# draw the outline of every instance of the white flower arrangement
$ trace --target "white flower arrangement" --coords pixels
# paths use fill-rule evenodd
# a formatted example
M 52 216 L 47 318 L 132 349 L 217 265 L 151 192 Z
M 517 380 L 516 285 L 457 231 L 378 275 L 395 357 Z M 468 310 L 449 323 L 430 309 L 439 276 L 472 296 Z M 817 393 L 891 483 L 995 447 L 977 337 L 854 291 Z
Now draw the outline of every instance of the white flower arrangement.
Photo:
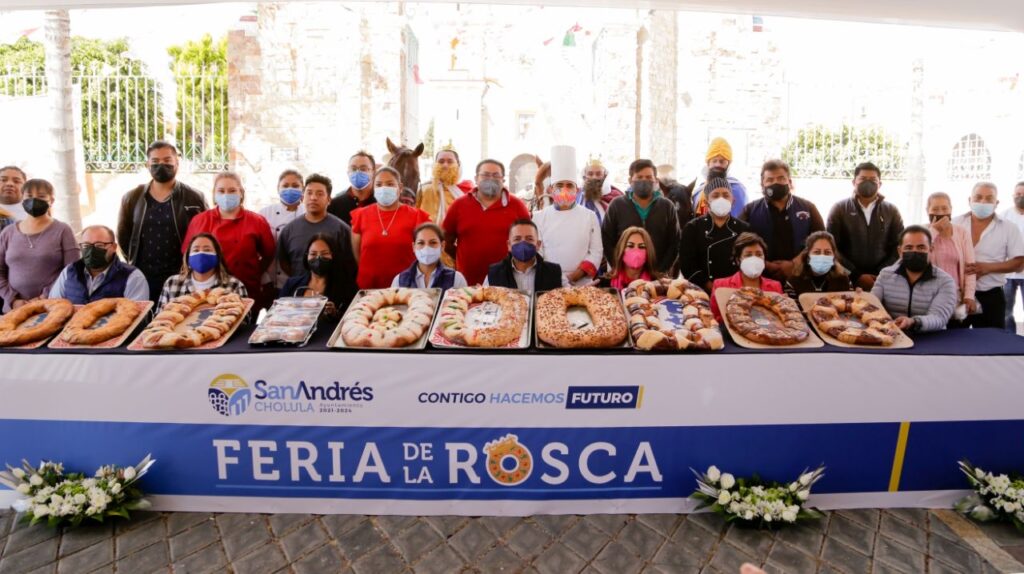
M 824 474 L 824 466 L 811 471 L 806 470 L 795 480 L 787 485 L 774 482 L 766 484 L 756 476 L 749 479 L 735 477 L 731 474 L 722 472 L 712 465 L 703 475 L 695 472 L 698 488 L 690 497 L 702 502 L 698 509 L 710 507 L 712 511 L 724 515 L 729 522 L 737 522 L 746 526 L 771 527 L 794 523 L 799 520 L 820 518 L 822 514 L 816 510 L 805 506 L 812 487 Z
M 65 473 L 62 463 L 41 462 L 37 469 L 23 459 L 22 466 L 17 468 L 7 465 L 7 471 L 0 472 L 0 482 L 25 496 L 12 503 L 11 507 L 32 524 L 45 520 L 50 527 L 79 525 L 83 520 L 90 519 L 102 522 L 107 517 L 119 516 L 128 519 L 130 510 L 143 510 L 151 506 L 136 484 L 155 461 L 148 455 L 136 465 L 123 468 L 111 465 L 100 467 L 93 477 L 88 478 L 82 473 Z
M 959 501 L 954 507 L 957 511 L 980 522 L 995 521 L 1011 522 L 1020 532 L 1024 533 L 1024 477 L 1016 474 L 1010 475 L 1005 474 L 995 475 L 975 466 L 965 460 L 958 463 L 961 470 L 966 476 L 974 492 Z

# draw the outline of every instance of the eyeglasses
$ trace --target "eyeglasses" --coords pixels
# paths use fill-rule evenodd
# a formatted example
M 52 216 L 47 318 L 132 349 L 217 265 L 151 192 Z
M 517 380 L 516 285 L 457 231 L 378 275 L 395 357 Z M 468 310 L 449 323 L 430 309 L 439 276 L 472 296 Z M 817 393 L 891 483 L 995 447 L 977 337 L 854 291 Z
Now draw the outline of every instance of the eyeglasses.
M 101 250 L 105 250 L 115 244 L 112 242 L 97 242 L 93 243 L 81 243 L 77 245 L 81 250 L 85 250 L 91 248 L 89 247 L 94 247 Z
M 494 172 L 481 172 L 477 174 L 477 178 L 486 179 L 491 179 L 500 181 L 503 180 L 503 174 Z

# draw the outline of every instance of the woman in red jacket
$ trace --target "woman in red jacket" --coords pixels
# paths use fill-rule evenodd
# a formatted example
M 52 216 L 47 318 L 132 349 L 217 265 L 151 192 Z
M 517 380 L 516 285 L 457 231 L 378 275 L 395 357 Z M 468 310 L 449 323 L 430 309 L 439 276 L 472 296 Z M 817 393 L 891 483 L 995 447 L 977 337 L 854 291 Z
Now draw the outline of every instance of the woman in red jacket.
M 397 274 L 409 268 L 416 259 L 413 251 L 414 231 L 420 224 L 429 221 L 429 214 L 417 208 L 402 204 L 399 199 L 402 182 L 399 173 L 391 167 L 382 167 L 377 170 L 373 181 L 376 203 L 352 211 L 352 245 L 358 264 L 357 282 L 360 289 L 371 289 L 388 288 Z
M 275 244 L 272 231 L 264 217 L 243 207 L 245 192 L 239 176 L 232 172 L 221 172 L 214 178 L 213 196 L 216 206 L 194 217 L 189 226 L 183 245 L 188 246 L 192 237 L 200 233 L 209 233 L 216 238 L 222 249 L 225 264 L 229 272 L 244 284 L 248 293 L 256 302 L 257 308 L 268 307 L 270 302 L 264 300 L 260 278 L 274 260 Z
M 733 246 L 732 255 L 740 270 L 732 276 L 714 280 L 711 296 L 712 310 L 716 320 L 722 322 L 722 317 L 715 296 L 715 290 L 721 287 L 738 289 L 744 287 L 753 287 L 765 291 L 783 293 L 783 288 L 780 282 L 762 276 L 765 265 L 765 255 L 767 248 L 765 241 L 757 234 L 750 232 L 744 232 L 737 237 Z

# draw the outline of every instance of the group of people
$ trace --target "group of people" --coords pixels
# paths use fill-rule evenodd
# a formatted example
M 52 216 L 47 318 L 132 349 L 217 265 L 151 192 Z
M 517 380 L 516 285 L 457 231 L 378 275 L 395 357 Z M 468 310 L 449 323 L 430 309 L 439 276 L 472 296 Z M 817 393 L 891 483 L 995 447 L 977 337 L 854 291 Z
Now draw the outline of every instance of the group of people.
M 117 295 L 162 304 L 180 295 L 222 286 L 267 307 L 278 296 L 326 296 L 329 316 L 338 317 L 358 290 L 397 286 L 448 288 L 480 284 L 541 291 L 572 285 L 626 286 L 633 280 L 681 276 L 711 293 L 717 288 L 750 286 L 786 294 L 862 289 L 876 294 L 903 329 L 927 331 L 951 327 L 1005 327 L 1015 331 L 1012 309 L 1016 291 L 1024 286 L 1024 181 L 1015 185 L 1012 207 L 997 215 L 997 186 L 986 181 L 974 185 L 968 212 L 955 217 L 949 195 L 935 192 L 927 200 L 928 226 L 904 226 L 899 210 L 880 194 L 883 173 L 875 164 L 863 163 L 854 169 L 851 196 L 833 206 L 825 221 L 813 203 L 795 195 L 789 167 L 780 160 L 768 160 L 761 168 L 762 196 L 748 202 L 746 187 L 728 174 L 733 155 L 728 143 L 719 138 L 712 141 L 706 156 L 707 179 L 689 187 L 659 178 L 655 163 L 641 158 L 629 165 L 629 187 L 623 192 L 609 185 L 607 169 L 594 159 L 578 171 L 573 147 L 555 146 L 538 202 L 524 202 L 505 187 L 505 165 L 490 158 L 477 163 L 472 181 L 460 181 L 462 166 L 457 152 L 449 147 L 435 154 L 432 181 L 420 187 L 413 202 L 398 170 L 379 166 L 371 154 L 361 151 L 348 158 L 346 189 L 335 191 L 331 177 L 286 170 L 277 178 L 277 201 L 258 212 L 247 209 L 245 185 L 237 174 L 223 171 L 214 177 L 210 198 L 177 179 L 179 156 L 173 144 L 157 140 L 146 151 L 151 180 L 124 194 L 115 230 L 105 226 L 87 226 L 77 240 L 70 227 L 51 216 L 55 193 L 49 181 L 28 178 L 19 167 L 0 167 L 0 298 L 5 312 L 38 298 L 63 297 L 80 304 Z

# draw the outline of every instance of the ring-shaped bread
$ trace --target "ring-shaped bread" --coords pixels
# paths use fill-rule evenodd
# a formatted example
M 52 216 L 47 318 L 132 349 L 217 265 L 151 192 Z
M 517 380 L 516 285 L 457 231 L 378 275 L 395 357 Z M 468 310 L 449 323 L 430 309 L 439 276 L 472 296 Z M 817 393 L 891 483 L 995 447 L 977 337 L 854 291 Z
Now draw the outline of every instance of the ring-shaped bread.
M 555 289 L 539 295 L 536 304 L 537 335 L 539 339 L 550 345 L 560 348 L 604 348 L 613 347 L 622 343 L 628 334 L 627 325 L 622 309 L 622 305 L 614 294 L 592 286 Z M 569 308 L 575 306 L 584 307 L 591 318 L 592 324 L 582 328 L 577 328 L 570 324 L 567 313 Z
M 528 316 L 528 307 L 526 298 L 516 290 L 493 286 L 483 287 L 476 286 L 449 290 L 441 310 L 440 324 L 443 335 L 450 341 L 464 346 L 494 348 L 507 346 L 519 340 Z M 495 324 L 487 326 L 471 326 L 467 324 L 466 316 L 471 306 L 489 301 L 499 306 L 499 317 Z
M 223 288 L 216 288 L 211 290 L 180 296 L 165 304 L 140 337 L 144 348 L 192 348 L 219 339 L 231 331 L 237 322 L 241 321 L 245 312 L 245 305 L 240 296 Z M 199 307 L 207 304 L 215 306 L 213 312 L 199 325 L 193 328 L 178 331 L 177 326 Z
M 137 303 L 127 298 L 109 298 L 92 302 L 79 309 L 68 323 L 59 339 L 71 344 L 82 345 L 95 345 L 117 337 L 124 333 L 135 321 L 141 311 Z M 99 320 L 113 312 L 102 327 L 92 328 Z
M 708 295 L 700 288 L 686 280 L 663 278 L 655 281 L 634 280 L 623 291 L 624 302 L 629 316 L 629 328 L 636 348 L 642 350 L 719 350 L 725 346 L 719 326 L 712 313 Z M 679 301 L 682 308 L 682 328 L 675 329 L 660 318 L 655 299 L 669 299 Z
M 809 335 L 808 327 L 796 303 L 791 299 L 782 294 L 764 291 L 750 287 L 744 287 L 733 293 L 726 305 L 726 318 L 734 331 L 749 340 L 760 344 L 783 346 L 797 344 L 807 339 Z M 766 325 L 760 324 L 751 315 L 753 307 L 761 307 L 767 309 L 778 318 L 781 326 L 773 323 Z
M 15 309 L 0 317 L 0 346 L 17 346 L 30 344 L 46 338 L 60 331 L 64 324 L 74 313 L 73 303 L 65 299 L 43 299 L 29 302 Z M 22 324 L 43 313 L 48 315 L 39 323 L 31 327 L 22 327 Z
M 409 288 L 397 288 L 376 290 L 368 292 L 350 307 L 342 320 L 342 338 L 346 345 L 354 347 L 384 347 L 397 348 L 410 346 L 417 342 L 429 328 L 434 312 L 434 299 L 427 291 Z M 407 305 L 404 313 L 391 307 L 395 305 Z
M 810 315 L 819 330 L 840 341 L 849 344 L 891 346 L 901 332 L 887 312 L 863 297 L 850 293 L 828 295 L 819 298 L 811 309 Z M 847 313 L 852 319 L 843 316 Z

